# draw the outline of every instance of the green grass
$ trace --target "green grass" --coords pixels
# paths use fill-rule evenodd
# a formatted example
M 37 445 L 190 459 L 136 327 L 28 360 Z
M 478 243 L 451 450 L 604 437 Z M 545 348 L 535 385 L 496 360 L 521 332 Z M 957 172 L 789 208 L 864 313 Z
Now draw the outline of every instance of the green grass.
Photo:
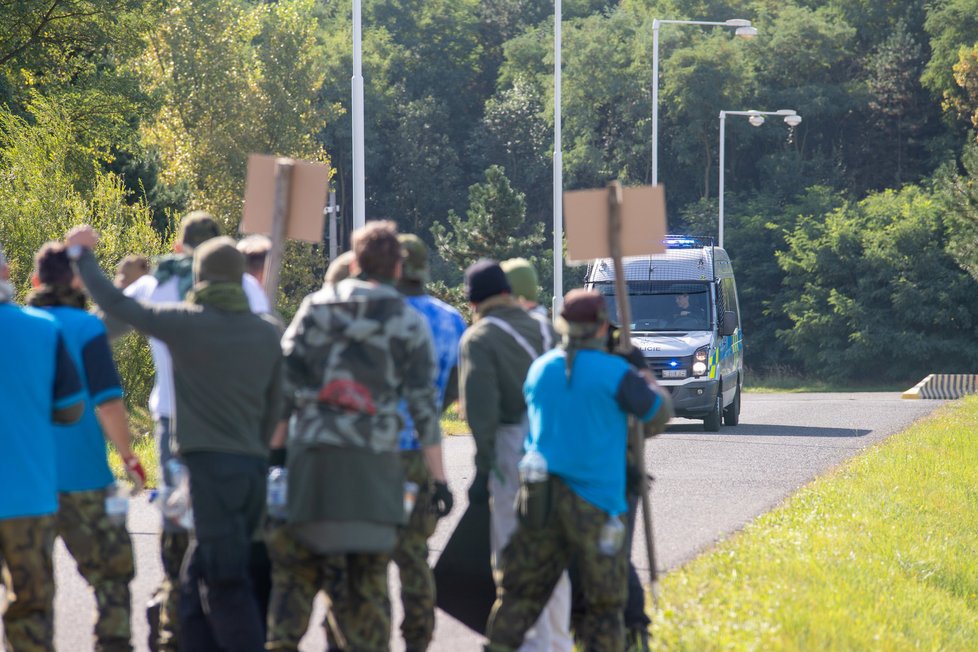
M 141 461 L 147 474 L 147 486 L 151 488 L 157 486 L 158 478 L 158 457 L 153 436 L 154 425 L 151 416 L 147 410 L 143 408 L 130 409 L 130 429 L 133 439 L 133 447 L 134 451 Z M 452 407 L 444 413 L 441 423 L 442 431 L 444 436 L 463 434 L 468 434 L 470 430 L 466 422 L 458 416 L 457 407 Z M 125 478 L 122 462 L 114 447 L 109 445 L 109 456 L 110 466 L 115 476 L 120 479 Z
M 678 650 L 978 650 L 978 451 L 974 432 L 978 419 L 978 396 L 942 408 L 936 414 L 857 457 L 836 471 L 812 483 L 784 503 L 708 553 L 663 578 L 660 607 L 652 627 L 655 649 Z
M 147 488 L 157 487 L 159 467 L 158 456 L 153 435 L 154 429 L 154 423 L 150 414 L 145 408 L 130 409 L 130 431 L 132 438 L 132 446 L 135 454 L 140 460 L 147 475 Z M 124 479 L 126 476 L 122 462 L 113 445 L 108 445 L 110 468 L 117 479 Z
M 815 392 L 821 393 L 832 392 L 902 392 L 915 385 L 917 381 L 902 383 L 876 384 L 846 384 L 818 380 L 784 372 L 775 371 L 762 374 L 753 372 L 747 368 L 745 372 L 744 393 L 792 393 Z

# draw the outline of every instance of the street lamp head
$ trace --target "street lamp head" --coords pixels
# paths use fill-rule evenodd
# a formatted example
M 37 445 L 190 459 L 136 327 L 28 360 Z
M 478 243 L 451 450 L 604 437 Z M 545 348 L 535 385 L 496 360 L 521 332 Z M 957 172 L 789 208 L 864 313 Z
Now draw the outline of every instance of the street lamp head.
M 755 127 L 759 127 L 764 124 L 765 120 L 764 116 L 760 115 L 752 115 L 747 119 L 751 125 Z
M 745 40 L 750 40 L 754 38 L 758 34 L 758 30 L 751 26 L 746 26 L 742 27 L 738 27 L 735 32 L 735 35 Z
M 790 127 L 795 127 L 802 122 L 802 117 L 796 114 L 787 115 L 784 119 L 784 122 Z
M 746 19 L 729 19 L 724 21 L 724 25 L 731 27 L 751 27 L 751 21 Z

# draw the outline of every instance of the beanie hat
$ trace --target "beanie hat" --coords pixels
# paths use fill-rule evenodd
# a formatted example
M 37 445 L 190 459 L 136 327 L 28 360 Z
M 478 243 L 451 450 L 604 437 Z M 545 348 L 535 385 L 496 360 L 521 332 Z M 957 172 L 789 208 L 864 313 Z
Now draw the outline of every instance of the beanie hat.
M 239 252 L 233 239 L 224 236 L 207 240 L 195 250 L 193 262 L 193 276 L 196 283 L 207 281 L 217 283 L 224 282 L 241 283 L 244 272 L 244 256 Z
M 512 292 L 505 273 L 496 261 L 488 259 L 481 259 L 468 267 L 465 272 L 465 285 L 466 295 L 470 302 L 477 304 L 495 295 Z
M 404 252 L 404 258 L 402 264 L 402 279 L 424 283 L 429 280 L 428 249 L 422 239 L 413 234 L 399 234 L 398 238 Z
M 220 227 L 214 218 L 208 213 L 204 211 L 193 211 L 185 216 L 181 221 L 180 228 L 179 241 L 182 245 L 184 250 L 188 252 L 210 239 L 221 235 Z
M 537 272 L 529 261 L 523 258 L 512 258 L 499 264 L 506 274 L 514 296 L 521 297 L 532 302 L 537 302 L 539 290 L 539 282 Z
M 598 327 L 608 319 L 607 306 L 604 296 L 595 291 L 578 288 L 570 291 L 565 296 L 562 310 L 555 322 L 555 328 L 559 333 L 576 338 L 584 338 L 593 336 Z

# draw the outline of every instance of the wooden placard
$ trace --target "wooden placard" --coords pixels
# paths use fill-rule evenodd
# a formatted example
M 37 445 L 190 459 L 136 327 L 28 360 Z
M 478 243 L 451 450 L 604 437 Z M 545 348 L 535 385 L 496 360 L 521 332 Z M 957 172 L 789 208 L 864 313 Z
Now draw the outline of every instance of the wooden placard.
M 609 237 L 609 202 L 607 189 L 571 191 L 563 193 L 565 227 L 567 235 L 568 263 L 580 263 L 611 256 Z M 661 253 L 665 250 L 663 242 L 666 232 L 665 193 L 662 185 L 624 188 L 622 206 L 621 255 L 626 257 Z
M 293 159 L 283 159 L 274 156 L 253 154 L 248 157 L 244 209 L 244 214 L 239 229 L 242 233 L 272 235 L 276 185 L 275 166 L 278 161 L 292 164 L 292 170 L 285 233 L 285 238 L 318 243 L 322 243 L 324 227 L 324 212 L 328 191 L 329 165 Z

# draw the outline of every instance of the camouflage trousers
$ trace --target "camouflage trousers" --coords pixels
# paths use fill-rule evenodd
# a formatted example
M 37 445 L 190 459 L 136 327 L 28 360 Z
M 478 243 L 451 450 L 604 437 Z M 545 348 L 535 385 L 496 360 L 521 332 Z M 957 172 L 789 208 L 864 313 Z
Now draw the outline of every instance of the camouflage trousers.
M 418 484 L 419 490 L 415 504 L 407 525 L 399 529 L 396 545 L 392 557 L 399 570 L 404 615 L 400 628 L 408 652 L 427 649 L 433 635 L 435 620 L 435 586 L 433 574 L 428 562 L 428 540 L 434 532 L 437 525 L 438 517 L 431 507 L 432 480 L 421 451 L 402 451 L 402 463 L 406 480 Z
M 391 619 L 387 580 L 387 569 L 391 555 L 383 553 L 317 554 L 310 551 L 296 540 L 286 524 L 269 529 L 266 542 L 272 565 L 272 589 L 269 606 L 266 650 L 297 651 L 300 640 L 307 630 L 315 596 L 322 589 L 329 600 L 330 631 L 338 638 L 332 642 L 347 652 L 380 652 L 389 650 Z
M 179 647 L 180 620 L 179 615 L 180 579 L 181 568 L 189 543 L 189 531 L 163 531 L 160 535 L 160 547 L 163 577 L 155 596 L 159 603 L 159 624 L 155 650 L 162 652 L 177 652 Z
M 53 602 L 55 593 L 53 566 L 53 546 L 57 528 L 54 515 L 40 517 L 0 519 L 0 576 L 7 591 L 7 607 L 3 614 L 3 621 L 5 633 L 5 649 L 21 652 L 49 652 L 53 650 L 54 620 Z
M 58 532 L 76 563 L 80 573 L 93 589 L 98 615 L 95 627 L 94 648 L 96 652 L 121 650 L 127 652 L 132 649 L 130 624 L 131 598 L 129 585 L 135 574 L 132 543 L 125 523 L 116 524 L 110 521 L 105 509 L 106 489 L 59 494 L 59 511 L 57 515 Z
M 583 594 L 586 598 L 585 612 L 574 635 L 581 648 L 593 652 L 619 652 L 625 648 L 623 611 L 627 590 L 627 565 L 623 549 L 611 556 L 600 553 L 599 542 L 601 532 L 608 519 L 608 514 L 580 498 L 559 478 L 551 477 L 546 507 L 534 511 L 540 517 L 533 522 L 521 517 L 516 532 L 503 552 L 501 562 L 502 579 L 497 600 L 492 610 L 487 629 L 488 651 L 514 650 L 521 645 L 525 633 L 537 619 L 563 572 L 574 558 L 578 563 Z

